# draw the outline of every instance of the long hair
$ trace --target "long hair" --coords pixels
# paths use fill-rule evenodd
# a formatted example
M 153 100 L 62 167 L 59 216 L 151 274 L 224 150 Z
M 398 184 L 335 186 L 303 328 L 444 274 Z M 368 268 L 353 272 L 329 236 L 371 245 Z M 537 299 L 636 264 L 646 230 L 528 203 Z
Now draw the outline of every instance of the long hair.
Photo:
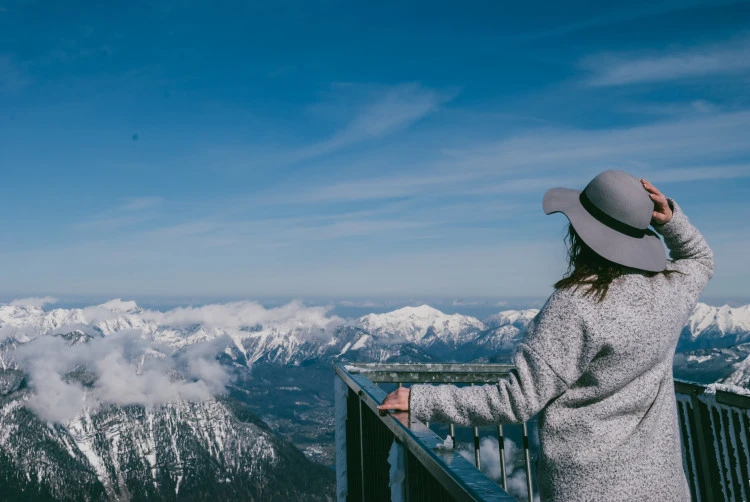
M 568 268 L 565 276 L 554 284 L 555 289 L 563 289 L 570 288 L 574 290 L 583 288 L 583 297 L 590 296 L 596 298 L 599 302 L 603 301 L 612 282 L 625 273 L 626 267 L 615 263 L 603 257 L 594 251 L 582 240 L 573 227 L 569 223 L 566 239 L 568 246 Z

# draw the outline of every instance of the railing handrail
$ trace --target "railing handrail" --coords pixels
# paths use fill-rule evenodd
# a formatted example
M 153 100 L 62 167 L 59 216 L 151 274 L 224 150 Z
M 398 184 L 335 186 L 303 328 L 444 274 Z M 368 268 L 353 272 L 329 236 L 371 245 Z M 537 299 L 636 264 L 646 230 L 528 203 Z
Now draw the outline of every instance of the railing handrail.
M 715 388 L 715 397 L 717 403 L 744 409 L 750 409 L 750 395 L 742 394 L 728 390 L 719 388 Z M 705 394 L 709 390 L 709 386 L 679 379 L 675 379 L 674 382 L 676 392 L 680 394 L 684 394 L 692 396 L 700 396 Z
M 513 497 L 478 470 L 455 450 L 441 450 L 437 447 L 444 441 L 423 423 L 415 419 L 408 413 L 394 413 L 381 416 L 377 407 L 388 394 L 365 375 L 350 372 L 353 366 L 335 363 L 335 372 L 360 398 L 361 402 L 369 408 L 406 448 L 456 500 L 474 501 L 495 500 L 502 502 L 517 502 Z
M 507 364 L 475 364 L 453 363 L 387 363 L 383 364 L 377 363 L 351 363 L 342 365 L 347 372 L 366 375 L 370 381 L 380 383 L 398 383 L 402 382 L 419 383 L 497 383 L 499 379 L 507 375 L 515 366 Z
M 448 363 L 349 363 L 344 365 L 345 370 L 353 374 L 365 374 L 370 381 L 377 383 L 397 383 L 401 382 L 420 383 L 494 383 L 514 369 L 514 365 L 486 363 L 478 364 Z M 715 394 L 717 403 L 746 409 L 750 409 L 750 395 L 743 394 L 720 388 L 715 388 Z M 703 384 L 674 378 L 675 393 L 696 396 L 704 395 L 710 386 Z

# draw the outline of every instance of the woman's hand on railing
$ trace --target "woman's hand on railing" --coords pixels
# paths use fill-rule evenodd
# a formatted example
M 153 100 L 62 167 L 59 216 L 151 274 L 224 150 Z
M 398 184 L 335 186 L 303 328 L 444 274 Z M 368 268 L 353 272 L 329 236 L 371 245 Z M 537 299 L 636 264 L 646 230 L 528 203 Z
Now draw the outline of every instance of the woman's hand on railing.
M 406 387 L 399 387 L 387 395 L 381 404 L 377 408 L 381 411 L 381 415 L 388 410 L 403 411 L 409 411 L 409 402 L 410 390 Z

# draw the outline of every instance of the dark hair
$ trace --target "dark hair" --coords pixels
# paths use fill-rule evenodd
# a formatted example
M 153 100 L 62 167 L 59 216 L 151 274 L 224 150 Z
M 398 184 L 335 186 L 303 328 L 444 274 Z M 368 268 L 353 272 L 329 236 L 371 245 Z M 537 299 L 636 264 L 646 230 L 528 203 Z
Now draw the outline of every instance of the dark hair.
M 606 259 L 594 251 L 582 240 L 573 227 L 569 223 L 566 239 L 568 246 L 568 268 L 564 277 L 554 284 L 554 289 L 564 289 L 569 288 L 576 290 L 580 287 L 586 288 L 583 292 L 584 297 L 590 296 L 595 297 L 600 303 L 605 298 L 611 283 L 617 278 L 626 273 L 629 268 Z M 655 272 L 639 271 L 648 277 L 652 277 L 658 274 L 669 276 L 674 273 L 683 273 L 676 270 L 665 270 L 661 272 Z
M 611 282 L 625 273 L 626 267 L 615 263 L 603 257 L 591 249 L 579 236 L 572 225 L 568 225 L 566 240 L 568 244 L 568 268 L 565 276 L 554 284 L 555 289 L 563 289 L 570 288 L 574 290 L 585 288 L 583 292 L 584 297 L 590 296 L 595 297 L 600 303 L 606 296 Z

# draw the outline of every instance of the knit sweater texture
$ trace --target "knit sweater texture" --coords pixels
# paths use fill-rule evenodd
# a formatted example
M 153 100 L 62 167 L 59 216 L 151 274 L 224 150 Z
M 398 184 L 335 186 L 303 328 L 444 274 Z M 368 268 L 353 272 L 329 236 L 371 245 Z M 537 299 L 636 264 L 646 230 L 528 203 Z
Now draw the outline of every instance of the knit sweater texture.
M 530 325 L 513 358 L 515 369 L 497 384 L 457 388 L 452 385 L 413 385 L 410 394 L 410 411 L 418 420 L 470 426 L 525 422 L 537 414 L 540 450 L 535 472 L 542 502 L 636 501 L 689 502 L 689 488 L 684 474 L 672 369 L 673 359 L 680 332 L 714 271 L 713 252 L 672 199 L 674 217 L 666 224 L 653 227 L 661 234 L 671 256 L 666 269 L 674 272 L 654 274 L 631 270 L 613 281 L 603 302 L 570 289 L 556 290 Z

